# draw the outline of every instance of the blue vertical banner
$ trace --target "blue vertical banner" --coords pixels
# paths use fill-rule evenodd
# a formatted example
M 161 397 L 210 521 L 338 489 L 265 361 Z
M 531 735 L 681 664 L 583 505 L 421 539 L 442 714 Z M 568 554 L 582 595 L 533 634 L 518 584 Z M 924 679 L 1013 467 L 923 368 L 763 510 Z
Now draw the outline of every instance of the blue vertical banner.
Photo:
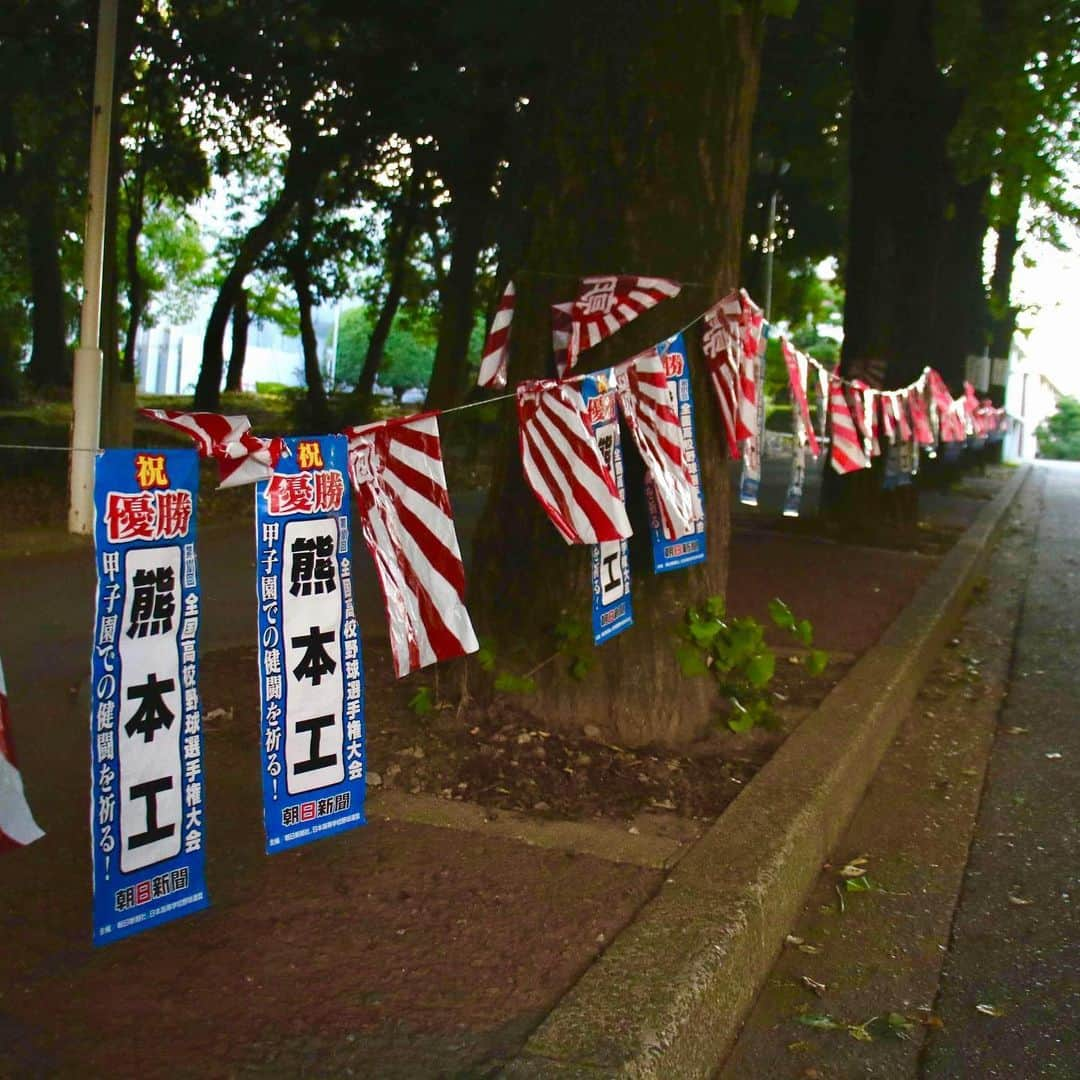
M 757 506 L 760 489 L 764 454 L 765 432 L 765 408 L 764 383 L 767 345 L 770 329 L 769 323 L 764 323 L 758 352 L 753 361 L 754 379 L 756 390 L 756 434 L 745 440 L 743 444 L 743 465 L 740 483 L 740 503 L 750 506 Z
M 98 946 L 207 907 L 204 863 L 202 720 L 198 686 L 198 639 L 201 602 L 195 541 L 195 506 L 198 488 L 198 460 L 195 450 L 146 451 L 104 450 L 97 458 L 95 472 L 95 530 L 97 589 L 91 675 L 91 834 L 94 890 L 93 937 Z
M 628 540 L 623 539 L 593 545 L 591 549 L 592 590 L 593 594 L 592 614 L 594 643 L 599 645 L 632 626 L 633 618 L 630 581 Z M 616 387 L 614 373 L 609 370 L 584 377 L 580 386 L 582 397 L 588 410 L 590 428 L 596 440 L 601 456 L 616 482 L 619 493 L 625 499 L 624 473 L 620 431 L 616 401 Z
M 904 482 L 902 478 L 904 474 L 902 467 L 903 446 L 895 441 L 888 444 L 885 450 L 885 468 L 882 483 L 883 490 L 893 490 Z M 910 481 L 910 474 L 908 474 L 908 481 Z
M 256 532 L 258 577 L 262 771 L 267 852 L 274 853 L 365 823 L 364 693 L 360 639 L 353 603 L 346 437 L 336 435 L 313 438 L 290 438 L 272 476 L 256 485 Z
M 805 484 L 807 450 L 802 433 L 802 417 L 796 414 L 796 432 L 793 443 L 792 469 L 786 494 L 783 510 L 783 517 L 796 517 L 800 515 L 801 505 Z
M 694 423 L 694 403 L 689 364 L 683 334 L 679 333 L 656 346 L 664 364 L 672 405 L 679 417 L 682 432 L 684 457 L 695 493 L 695 510 L 693 531 L 675 540 L 666 539 L 663 532 L 658 503 L 651 481 L 647 478 L 646 487 L 653 557 L 654 572 L 658 573 L 681 569 L 704 561 L 706 557 L 704 498 L 701 484 Z

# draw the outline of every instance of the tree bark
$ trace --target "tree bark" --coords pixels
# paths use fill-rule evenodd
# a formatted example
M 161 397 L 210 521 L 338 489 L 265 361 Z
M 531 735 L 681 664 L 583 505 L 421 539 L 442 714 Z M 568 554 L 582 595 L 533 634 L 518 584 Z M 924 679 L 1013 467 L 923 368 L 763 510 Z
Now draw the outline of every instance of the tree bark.
M 298 303 L 305 378 L 307 388 L 308 420 L 316 430 L 325 430 L 329 424 L 326 393 L 318 360 L 317 340 L 312 315 L 314 300 L 308 254 L 313 206 L 308 202 L 303 207 L 297 229 L 297 241 L 286 254 L 286 264 Z
M 423 176 L 421 170 L 414 168 L 405 193 L 395 209 L 390 225 L 385 270 L 388 275 L 388 285 L 367 348 L 361 373 L 352 394 L 352 399 L 361 415 L 366 415 L 388 338 L 404 293 L 408 262 L 408 253 L 416 228 L 420 205 Z
M 1020 247 L 1019 221 L 1023 186 L 1020 178 L 1004 174 L 1001 178 L 1001 212 L 996 228 L 997 238 L 994 263 L 990 286 L 991 328 L 990 355 L 995 358 L 1007 358 L 1015 331 L 1018 309 L 1011 303 L 1011 285 L 1016 256 Z
M 740 14 L 723 16 L 707 0 L 688 0 L 675 8 L 634 2 L 613 37 L 603 15 L 588 7 L 568 8 L 559 24 L 566 53 L 544 94 L 533 100 L 534 117 L 513 160 L 529 180 L 520 264 L 507 270 L 520 283 L 514 322 L 515 377 L 550 375 L 550 303 L 569 298 L 579 275 L 620 270 L 708 283 L 708 288 L 687 288 L 584 356 L 582 371 L 621 360 L 684 325 L 737 283 L 742 217 L 763 22 L 758 4 L 742 4 Z M 537 673 L 538 693 L 522 702 L 547 723 L 570 727 L 594 723 L 625 744 L 687 742 L 707 729 L 716 700 L 711 682 L 683 678 L 675 659 L 673 633 L 689 606 L 726 590 L 729 523 L 727 473 L 719 416 L 693 332 L 687 337 L 696 404 L 697 442 L 707 517 L 708 559 L 685 572 L 653 575 L 635 449 L 624 440 L 628 502 L 636 528 L 631 548 L 635 626 L 595 651 L 596 666 L 580 683 L 567 676 L 565 663 L 549 663 Z M 591 612 L 590 550 L 564 545 L 522 478 L 513 406 L 507 404 L 495 460 L 494 483 L 476 535 L 469 603 L 480 633 L 494 638 L 499 668 L 525 672 L 553 653 L 552 627 L 564 611 L 586 623 Z M 443 428 L 451 438 L 456 418 L 447 417 Z
M 242 391 L 242 380 L 250 323 L 247 291 L 241 287 L 231 314 L 231 349 L 226 377 L 225 392 L 236 393 Z
M 484 244 L 487 223 L 493 200 L 490 190 L 494 164 L 491 170 L 483 170 L 460 183 L 454 192 L 451 213 L 452 231 L 450 267 L 444 288 L 440 289 L 440 319 L 437 346 L 425 407 L 429 409 L 450 407 L 463 401 L 469 389 L 467 362 L 469 344 L 476 315 L 475 289 L 479 257 Z
M 956 104 L 947 98 L 942 76 L 938 73 L 933 40 L 933 3 L 929 0 L 857 0 L 853 36 L 854 93 L 852 104 L 850 176 L 850 209 L 842 370 L 847 374 L 869 360 L 883 361 L 888 386 L 903 385 L 917 377 L 934 352 L 932 321 L 926 317 L 936 283 L 939 239 L 944 225 L 949 175 L 946 140 L 956 114 Z
M 981 177 L 967 184 L 954 183 L 946 222 L 940 237 L 940 251 L 933 288 L 933 338 L 936 347 L 929 360 L 955 392 L 959 392 L 966 375 L 966 357 L 982 355 L 988 341 L 989 315 L 986 290 L 983 279 L 983 251 L 988 225 L 986 202 L 990 187 L 990 177 Z
M 216 411 L 220 406 L 220 389 L 225 367 L 223 347 L 224 334 L 245 278 L 267 247 L 279 234 L 293 213 L 301 192 L 301 153 L 294 142 L 286 163 L 282 190 L 270 205 L 264 216 L 245 236 L 231 268 L 222 283 L 209 317 L 204 339 L 202 364 L 194 395 L 194 407 L 199 410 Z
M 129 222 L 125 239 L 125 260 L 127 284 L 128 315 L 125 330 L 122 364 L 123 378 L 130 382 L 135 380 L 135 359 L 138 334 L 148 302 L 146 285 L 138 265 L 138 239 L 142 230 L 144 213 L 142 183 L 136 185 L 136 194 L 129 202 Z
M 67 345 L 65 330 L 64 293 L 60 254 L 60 232 L 57 219 L 57 193 L 53 162 L 37 162 L 27 182 L 29 197 L 25 213 L 25 226 L 32 301 L 32 350 L 27 372 L 30 382 L 36 386 L 69 387 L 72 377 L 71 355 Z
M 933 0 L 856 0 L 852 44 L 853 84 L 849 173 L 850 189 L 842 374 L 851 377 L 879 372 L 885 389 L 899 388 L 917 379 L 927 363 L 937 363 L 938 291 L 956 286 L 940 280 L 942 246 L 952 174 L 946 140 L 959 112 L 959 101 L 949 91 L 938 68 L 934 44 Z M 823 509 L 852 527 L 887 524 L 892 528 L 913 529 L 917 521 L 917 499 L 912 486 L 882 492 L 880 461 L 873 469 L 841 477 L 826 465 L 822 495 Z

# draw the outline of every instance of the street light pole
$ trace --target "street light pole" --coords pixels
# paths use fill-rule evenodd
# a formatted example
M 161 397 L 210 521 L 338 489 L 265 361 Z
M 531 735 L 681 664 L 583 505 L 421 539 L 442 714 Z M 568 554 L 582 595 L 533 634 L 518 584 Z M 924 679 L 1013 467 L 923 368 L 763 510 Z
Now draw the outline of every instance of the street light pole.
M 107 183 L 110 147 L 118 0 L 100 0 L 98 22 L 83 271 L 83 300 L 81 312 L 80 339 L 75 355 L 73 384 L 68 527 L 71 533 L 86 535 L 93 529 L 93 483 L 96 454 L 86 451 L 99 449 L 103 358 L 100 343 L 100 329 Z
M 778 189 L 774 186 L 769 202 L 765 240 L 765 269 L 764 302 L 764 316 L 767 323 L 771 318 L 771 312 L 773 277 L 773 264 L 778 193 Z
M 772 167 L 772 189 L 769 201 L 764 249 L 765 255 L 764 316 L 768 323 L 771 318 L 771 309 L 773 286 L 773 263 L 777 237 L 776 232 L 777 210 L 780 180 L 787 172 L 790 166 L 788 162 L 781 160 Z

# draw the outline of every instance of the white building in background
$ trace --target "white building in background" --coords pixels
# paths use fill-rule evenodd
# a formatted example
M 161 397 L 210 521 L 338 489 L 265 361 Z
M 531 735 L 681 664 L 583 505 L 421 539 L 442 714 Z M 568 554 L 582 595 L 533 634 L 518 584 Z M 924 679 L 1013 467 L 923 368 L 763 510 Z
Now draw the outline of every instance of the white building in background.
M 1039 366 L 1027 356 L 1023 348 L 1014 342 L 1008 364 L 1005 403 L 1009 426 L 1005 441 L 1003 453 L 1005 461 L 1014 462 L 1036 458 L 1038 447 L 1035 433 L 1039 425 L 1057 410 L 1057 403 L 1064 394 Z
M 142 393 L 191 396 L 200 372 L 205 328 L 213 300 L 212 296 L 206 299 L 193 319 L 183 326 L 162 325 L 140 331 L 136 348 L 137 390 Z M 275 323 L 253 319 L 249 328 L 242 382 L 243 391 L 254 392 L 258 383 L 276 383 L 292 386 L 304 386 L 302 346 L 299 337 L 287 336 Z M 315 308 L 313 316 L 321 368 L 333 378 L 339 305 Z M 231 327 L 226 330 L 223 343 L 227 369 L 231 349 Z

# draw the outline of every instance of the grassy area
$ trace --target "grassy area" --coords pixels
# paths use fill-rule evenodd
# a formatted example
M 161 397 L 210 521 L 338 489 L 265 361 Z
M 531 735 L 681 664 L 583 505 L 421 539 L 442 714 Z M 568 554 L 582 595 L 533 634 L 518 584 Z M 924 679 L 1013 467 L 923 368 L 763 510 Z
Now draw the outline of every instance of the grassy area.
M 20 447 L 52 447 L 56 450 L 0 448 L 0 554 L 63 546 L 66 542 L 68 454 L 64 452 L 70 439 L 71 409 L 70 400 L 32 400 L 15 407 L 0 407 L 0 443 Z M 447 470 L 451 485 L 472 487 L 485 484 L 490 474 L 490 441 L 502 409 L 513 406 L 509 404 L 455 414 L 445 422 Z M 224 394 L 220 412 L 249 416 L 254 433 L 268 436 L 312 434 L 303 389 L 284 389 L 280 392 Z M 198 513 L 201 526 L 251 519 L 253 499 L 248 488 L 217 491 L 217 468 L 209 461 L 202 466 Z M 136 416 L 132 441 L 134 447 L 192 446 L 190 439 L 164 425 Z M 414 408 L 378 402 L 370 419 L 349 414 L 349 397 L 344 394 L 331 397 L 332 430 L 364 420 L 413 413 Z M 138 408 L 190 410 L 192 401 L 186 396 L 145 395 L 138 397 Z

